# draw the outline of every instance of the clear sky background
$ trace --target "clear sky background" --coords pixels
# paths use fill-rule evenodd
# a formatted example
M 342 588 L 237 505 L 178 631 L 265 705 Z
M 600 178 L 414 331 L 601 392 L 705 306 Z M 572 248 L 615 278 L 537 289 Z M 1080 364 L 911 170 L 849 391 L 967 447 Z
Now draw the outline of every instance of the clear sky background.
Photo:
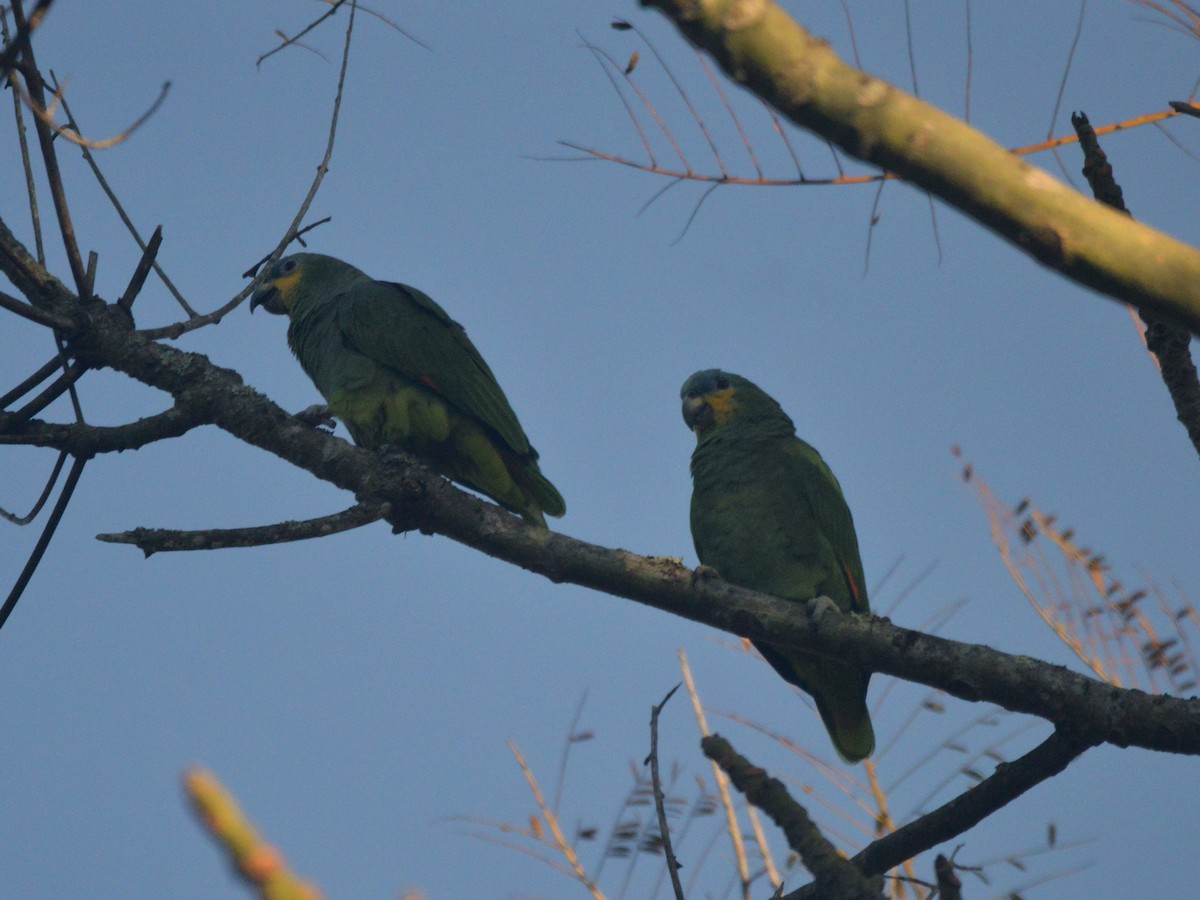
M 632 3 L 411 4 L 377 0 L 375 6 L 428 44 L 429 52 L 368 15 L 358 18 L 334 160 L 309 218 L 334 217 L 309 236 L 309 247 L 427 291 L 464 325 L 496 373 L 569 507 L 554 527 L 592 542 L 696 562 L 688 529 L 690 435 L 679 417 L 678 387 L 692 371 L 715 365 L 748 376 L 776 397 L 838 474 L 854 514 L 870 585 L 901 561 L 872 604 L 887 612 L 910 581 L 936 565 L 891 616 L 911 628 L 966 599 L 941 634 L 1082 668 L 1038 618 L 1007 575 L 949 449 L 957 443 L 1004 500 L 1033 496 L 1134 582 L 1143 572 L 1186 593 L 1200 583 L 1198 463 L 1125 309 L 1068 283 L 939 203 L 940 258 L 927 198 L 898 183 L 886 187 L 872 235 L 873 187 L 718 188 L 695 213 L 705 187 L 681 183 L 638 215 L 665 179 L 606 162 L 558 162 L 561 139 L 645 160 L 636 132 L 581 35 L 623 61 L 639 50 L 636 75 L 700 171 L 717 171 L 685 108 L 638 37 L 609 30 L 613 15 L 636 22 L 688 87 L 736 175 L 754 173 L 703 71 L 672 25 Z M 799 793 L 812 784 L 856 819 L 812 809 L 847 848 L 869 841 L 870 823 L 804 761 L 717 711 L 737 711 L 841 768 L 809 704 L 728 636 L 623 600 L 538 578 L 439 537 L 394 536 L 381 524 L 320 541 L 261 549 L 153 556 L 95 541 L 94 534 L 136 527 L 234 527 L 334 513 L 353 499 L 212 427 L 176 440 L 92 461 L 45 560 L 0 638 L 0 897 L 240 897 L 242 890 L 185 806 L 178 775 L 189 764 L 210 766 L 289 860 L 333 897 L 392 897 L 412 886 L 433 898 L 585 896 L 581 887 L 526 854 L 476 838 L 468 818 L 526 826 L 535 806 L 505 741 L 516 742 L 552 793 L 567 732 L 586 692 L 579 728 L 595 737 L 571 748 L 561 808 L 564 825 L 610 829 L 648 746 L 648 711 L 680 678 L 676 652 L 686 648 L 715 727 Z M 213 310 L 245 285 L 240 274 L 274 245 L 295 212 L 324 149 L 346 16 L 336 16 L 301 48 L 254 61 L 321 11 L 317 3 L 61 3 L 36 37 L 40 64 L 70 82 L 69 101 L 85 132 L 100 138 L 124 129 L 171 79 L 168 101 L 138 133 L 99 161 L 143 234 L 163 223 L 161 263 L 197 309 Z M 975 864 L 1042 847 L 1053 822 L 1061 842 L 1090 842 L 989 870 L 991 885 L 967 881 L 970 898 L 996 896 L 1059 872 L 1027 897 L 1192 896 L 1197 885 L 1200 771 L 1193 759 L 1101 747 L 960 839 L 959 861 Z M 1028 1 L 973 4 L 971 121 L 1009 147 L 1069 132 L 1069 110 L 1084 109 L 1096 124 L 1121 121 L 1187 97 L 1200 69 L 1200 45 L 1128 2 L 1091 2 L 1058 117 L 1050 125 L 1079 7 Z M 966 736 L 969 754 L 933 750 L 983 709 L 950 699 L 943 714 L 924 713 L 878 761 L 885 785 L 926 759 L 891 795 L 898 817 L 964 790 L 963 761 L 995 741 L 1010 759 L 1044 738 L 1049 726 L 1011 714 Z M 1151 126 L 1103 141 L 1137 217 L 1195 244 L 1200 167 Z M 285 320 L 241 310 L 180 340 L 295 411 L 320 399 L 285 346 Z M 964 110 L 967 34 L 963 4 L 913 3 L 912 45 L 922 95 L 958 115 Z M 140 256 L 77 155 L 59 143 L 82 246 L 99 252 L 98 294 L 118 298 Z M 866 69 L 911 88 L 903 6 L 849 2 Z M 165 398 L 116 374 L 90 373 L 79 388 L 89 422 L 115 424 L 163 409 Z M 679 853 L 698 896 L 728 896 L 732 867 L 715 818 L 698 823 Z M 680 794 L 695 796 L 694 774 L 712 781 L 686 700 L 676 697 L 662 718 L 661 754 L 681 766 Z M 0 506 L 24 511 L 54 461 L 49 451 L 0 451 Z M 46 332 L 5 315 L 0 335 L 0 372 L 7 388 L 50 356 Z M 881 746 L 890 741 L 928 691 L 875 677 L 871 697 Z M 3 219 L 29 238 L 11 116 L 0 116 Z M 761 107 L 730 87 L 769 176 L 795 172 Z M 842 5 L 825 0 L 788 8 L 853 59 Z M 141 327 L 178 321 L 181 310 L 153 277 L 134 309 Z M 29 553 L 40 527 L 4 529 L 0 561 L 6 591 Z M 791 136 L 809 176 L 836 174 L 827 148 L 797 131 Z M 1195 152 L 1200 122 L 1180 119 L 1165 129 Z M 650 896 L 652 860 L 640 859 L 628 897 Z M 601 881 L 617 897 L 627 864 L 610 860 Z M 1081 156 L 1071 146 L 1061 156 L 1077 185 Z M 582 860 L 594 872 L 601 845 L 583 843 Z M 49 228 L 53 269 L 66 271 Z M 1063 178 L 1053 156 L 1034 161 Z

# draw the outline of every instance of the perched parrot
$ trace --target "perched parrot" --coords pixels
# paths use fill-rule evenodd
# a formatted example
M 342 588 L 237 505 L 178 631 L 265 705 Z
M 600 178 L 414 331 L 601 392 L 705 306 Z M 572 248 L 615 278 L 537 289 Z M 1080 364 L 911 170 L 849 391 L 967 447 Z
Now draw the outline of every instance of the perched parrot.
M 817 451 L 796 435 L 793 423 L 776 401 L 747 379 L 714 369 L 696 372 L 682 386 L 683 418 L 698 440 L 690 462 L 694 486 L 691 502 L 691 530 L 699 560 L 731 583 L 800 603 L 827 596 L 843 612 L 868 613 L 869 607 L 853 519 L 836 478 Z M 850 663 L 813 653 L 789 651 L 758 641 L 754 645 L 783 678 L 811 695 L 839 755 L 849 763 L 869 758 L 874 749 L 874 735 L 866 703 L 869 673 Z
M 300 253 L 281 259 L 268 271 L 252 297 L 251 307 L 289 316 L 288 344 L 336 417 L 343 421 L 357 444 L 371 449 L 390 444 L 417 455 L 446 477 L 482 493 L 532 523 L 546 527 L 544 515 L 563 516 L 564 499 L 538 468 L 538 457 L 493 374 L 460 325 L 426 294 L 405 284 L 377 281 L 351 265 L 327 255 Z

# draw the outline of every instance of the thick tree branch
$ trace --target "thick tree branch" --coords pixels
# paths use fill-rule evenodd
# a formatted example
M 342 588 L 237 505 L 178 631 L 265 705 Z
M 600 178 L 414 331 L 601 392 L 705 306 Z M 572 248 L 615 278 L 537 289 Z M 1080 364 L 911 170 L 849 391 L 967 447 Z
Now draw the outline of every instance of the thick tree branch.
M 1081 283 L 1122 301 L 1147 307 L 1186 325 L 1194 333 L 1200 333 L 1200 251 L 1133 221 L 1080 195 L 959 120 L 885 82 L 841 62 L 828 43 L 809 34 L 771 0 L 639 0 L 669 16 L 689 40 L 713 56 L 729 76 L 771 104 L 793 122 L 837 144 L 848 153 L 936 195 L 1044 264 Z
M 437 533 L 558 582 L 567 581 L 626 598 L 745 637 L 835 655 L 876 671 L 933 686 L 968 701 L 985 701 L 1044 718 L 1088 741 L 1200 755 L 1200 701 L 1126 690 L 1029 658 L 898 628 L 884 619 L 828 614 L 814 620 L 808 608 L 698 575 L 677 561 L 609 549 L 535 527 L 454 487 L 422 466 L 403 458 L 385 458 L 305 425 L 246 384 L 237 372 L 214 365 L 206 357 L 157 343 L 136 332 L 123 309 L 98 302 L 81 305 L 62 284 L 39 270 L 23 268 L 28 256 L 0 222 L 0 268 L 15 284 L 21 278 L 40 291 L 39 304 L 55 313 L 79 309 L 88 317 L 71 347 L 80 362 L 93 367 L 107 366 L 169 393 L 236 438 L 262 448 L 355 495 L 358 500 L 391 503 L 390 521 L 396 529 Z
M 1057 775 L 1093 744 L 1057 729 L 1048 739 L 1017 760 L 998 764 L 992 775 L 940 807 L 873 842 L 851 859 L 866 875 L 881 874 L 931 848 L 963 833 L 1033 787 Z M 791 893 L 783 900 L 808 900 L 819 896 L 810 886 Z
M 747 800 L 765 812 L 785 834 L 789 846 L 799 855 L 804 866 L 813 876 L 813 896 L 844 899 L 867 898 L 878 900 L 882 897 L 879 883 L 872 884 L 861 870 L 845 859 L 812 821 L 804 807 L 792 798 L 783 784 L 736 752 L 724 738 L 715 734 L 702 738 L 701 747 L 706 756 L 717 763 Z

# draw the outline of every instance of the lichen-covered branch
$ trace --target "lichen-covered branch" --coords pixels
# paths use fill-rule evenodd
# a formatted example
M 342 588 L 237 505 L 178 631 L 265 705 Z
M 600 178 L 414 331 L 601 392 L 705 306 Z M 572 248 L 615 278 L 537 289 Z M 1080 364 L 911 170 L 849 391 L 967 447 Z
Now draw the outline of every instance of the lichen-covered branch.
M 941 198 L 1046 265 L 1080 283 L 1115 298 L 1170 316 L 1200 335 L 1200 251 L 1084 197 L 951 115 L 841 61 L 826 41 L 812 36 L 771 0 L 639 0 L 667 15 L 690 41 L 713 56 L 729 76 L 771 104 L 793 122 L 838 145 L 848 153 Z

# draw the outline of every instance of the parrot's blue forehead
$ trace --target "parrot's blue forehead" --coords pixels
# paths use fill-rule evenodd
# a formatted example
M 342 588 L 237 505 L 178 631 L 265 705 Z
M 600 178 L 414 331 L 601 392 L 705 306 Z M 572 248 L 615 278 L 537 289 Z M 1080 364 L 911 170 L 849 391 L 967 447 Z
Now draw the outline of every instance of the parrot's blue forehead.
M 709 369 L 696 372 L 686 380 L 681 390 L 681 398 L 704 396 L 733 387 L 740 379 L 736 376 L 718 369 Z

